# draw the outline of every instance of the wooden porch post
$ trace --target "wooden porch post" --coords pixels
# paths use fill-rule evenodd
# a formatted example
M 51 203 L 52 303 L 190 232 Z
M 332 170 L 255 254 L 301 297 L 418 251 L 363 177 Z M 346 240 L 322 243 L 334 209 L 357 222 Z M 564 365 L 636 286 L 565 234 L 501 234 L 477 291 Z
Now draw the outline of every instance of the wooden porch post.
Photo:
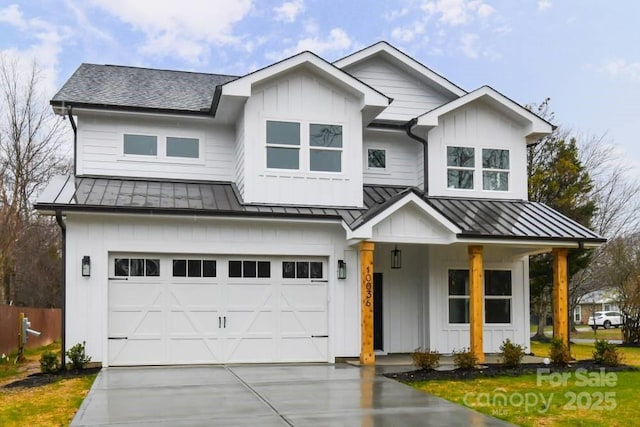
M 361 264 L 360 268 L 361 282 L 361 346 L 360 361 L 361 365 L 375 365 L 374 343 L 373 322 L 373 259 L 374 243 L 370 242 L 360 242 L 360 260 Z
M 553 336 L 559 339 L 567 346 L 569 345 L 568 328 L 568 302 L 567 298 L 568 282 L 567 261 L 568 249 L 564 248 L 554 248 L 552 252 L 553 256 Z
M 470 304 L 470 310 L 469 315 L 470 319 L 470 351 L 477 357 L 478 363 L 484 363 L 485 357 L 483 350 L 483 246 L 468 246 L 469 260 L 469 282 Z

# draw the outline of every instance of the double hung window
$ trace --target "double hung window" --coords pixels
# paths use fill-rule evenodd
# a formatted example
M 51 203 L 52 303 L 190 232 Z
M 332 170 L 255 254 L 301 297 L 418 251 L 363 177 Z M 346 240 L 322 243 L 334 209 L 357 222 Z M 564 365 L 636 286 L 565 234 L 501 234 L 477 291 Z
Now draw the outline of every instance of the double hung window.
M 484 313 L 485 317 L 484 322 L 487 324 L 506 324 L 511 323 L 512 281 L 511 270 L 484 270 Z M 470 298 L 469 287 L 469 270 L 449 270 L 448 275 L 448 292 L 449 324 L 469 324 L 469 302 Z

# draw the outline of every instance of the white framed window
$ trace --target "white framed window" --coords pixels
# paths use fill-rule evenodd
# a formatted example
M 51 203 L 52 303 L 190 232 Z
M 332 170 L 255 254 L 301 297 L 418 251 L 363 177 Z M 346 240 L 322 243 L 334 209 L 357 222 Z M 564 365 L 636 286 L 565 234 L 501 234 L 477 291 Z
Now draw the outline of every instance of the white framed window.
M 342 125 L 310 122 L 295 122 L 266 120 L 266 168 L 271 169 L 280 169 L 317 172 L 342 172 L 343 129 Z
M 578 305 L 574 308 L 574 322 L 578 323 L 581 322 L 581 307 L 582 306 Z
M 192 278 L 197 277 L 201 277 L 205 278 L 210 277 L 216 277 L 217 272 L 216 269 L 216 261 L 208 259 L 172 259 L 172 277 L 188 277 Z
M 160 259 L 152 258 L 114 258 L 114 276 L 119 277 L 155 277 L 160 276 Z
M 483 190 L 496 191 L 509 191 L 509 170 L 510 166 L 509 157 L 509 151 L 502 149 L 486 149 L 482 148 L 482 168 Z
M 447 187 L 454 189 L 474 189 L 475 154 L 475 149 L 471 147 L 463 147 L 447 146 Z
M 241 260 L 230 260 L 228 263 L 228 276 L 231 278 L 271 278 L 271 261 Z
M 156 157 L 158 153 L 158 137 L 154 135 L 128 134 L 124 134 L 123 139 L 123 154 L 128 155 L 151 156 Z
M 510 324 L 512 320 L 512 274 L 510 270 L 484 270 L 484 324 Z M 448 273 L 448 292 L 449 324 L 469 324 L 469 270 L 458 270 L 450 269 Z
M 200 159 L 200 142 L 198 138 L 191 138 L 167 136 L 166 139 L 166 157 L 174 157 L 192 159 Z
M 369 169 L 380 170 L 386 170 L 386 150 L 382 149 L 370 148 L 367 151 L 367 166 Z

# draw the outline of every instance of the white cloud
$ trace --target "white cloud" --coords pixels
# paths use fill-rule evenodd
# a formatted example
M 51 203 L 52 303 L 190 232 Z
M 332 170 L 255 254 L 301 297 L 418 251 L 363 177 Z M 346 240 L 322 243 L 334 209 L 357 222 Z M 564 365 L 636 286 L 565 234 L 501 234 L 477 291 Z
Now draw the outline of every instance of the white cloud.
M 441 23 L 453 26 L 468 24 L 477 18 L 484 19 L 491 15 L 496 11 L 493 7 L 481 0 L 430 0 L 422 3 L 421 8 L 424 11 L 430 16 L 436 16 Z
M 476 42 L 479 37 L 477 34 L 468 33 L 464 33 L 461 38 L 461 46 L 460 48 L 464 54 L 468 57 L 472 59 L 476 59 L 479 55 L 479 51 Z
M 607 73 L 611 76 L 615 78 L 619 77 L 628 78 L 634 81 L 640 81 L 640 62 L 632 62 L 630 63 L 623 59 L 614 59 L 606 62 L 601 68 L 601 70 Z
M 538 0 L 537 5 L 538 12 L 539 11 L 544 11 L 548 9 L 552 6 L 552 1 L 550 0 Z
M 387 21 L 393 21 L 397 19 L 405 16 L 409 13 L 409 9 L 408 7 L 404 7 L 404 8 L 396 10 L 392 10 L 387 12 L 385 12 L 384 17 Z
M 405 43 L 414 41 L 417 37 L 423 35 L 425 32 L 425 27 L 424 23 L 419 21 L 414 21 L 410 26 L 406 27 L 397 27 L 392 30 L 391 35 L 392 39 Z
M 273 9 L 276 14 L 275 19 L 279 21 L 282 21 L 290 23 L 294 22 L 299 14 L 304 11 L 305 8 L 302 0 L 292 0 L 294 1 L 285 2 L 280 6 Z
M 342 53 L 354 46 L 354 42 L 344 30 L 340 28 L 333 28 L 329 33 L 325 39 L 317 35 L 311 35 L 302 39 L 298 40 L 295 46 L 285 49 L 280 52 L 270 52 L 265 55 L 268 59 L 276 61 L 296 54 L 308 50 L 318 55 L 322 56 L 328 53 Z
M 64 44 L 69 40 L 72 32 L 68 27 L 47 22 L 39 18 L 25 18 L 18 5 L 14 4 L 0 10 L 0 24 L 4 23 L 12 26 L 21 32 L 22 36 L 27 40 L 33 40 L 32 44 L 23 49 L 11 48 L 0 51 L 1 55 L 14 62 L 20 67 L 22 75 L 28 75 L 33 62 L 37 63 L 39 70 L 39 89 L 48 97 L 52 97 L 57 88 L 57 76 L 58 58 L 63 49 Z
M 121 1 L 109 0 L 92 0 L 93 4 L 145 34 L 146 40 L 140 49 L 142 53 L 160 56 L 176 55 L 190 62 L 197 63 L 207 54 L 212 44 L 223 45 L 240 43 L 239 39 L 233 35 L 233 26 L 250 12 L 253 0 L 216 1 L 206 0 L 174 1 L 170 2 L 151 0 Z

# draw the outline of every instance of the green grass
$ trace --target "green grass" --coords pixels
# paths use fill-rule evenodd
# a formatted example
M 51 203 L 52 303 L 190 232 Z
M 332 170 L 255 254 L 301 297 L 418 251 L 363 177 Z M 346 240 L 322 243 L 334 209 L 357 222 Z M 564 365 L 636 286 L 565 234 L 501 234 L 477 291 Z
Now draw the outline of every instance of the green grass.
M 0 426 L 55 426 L 68 425 L 79 407 L 94 381 L 96 374 L 88 376 L 76 378 L 64 378 L 43 386 L 31 388 L 0 388 Z M 47 346 L 25 351 L 25 360 L 17 365 L 13 364 L 14 356 L 9 363 L 0 363 L 0 383 L 7 383 L 24 378 L 30 373 L 39 372 L 39 358 L 45 351 L 60 352 L 60 343 L 57 342 Z
M 466 406 L 483 413 L 523 426 L 628 426 L 637 424 L 637 401 L 640 394 L 640 372 L 611 372 L 604 382 L 598 373 L 579 376 L 572 372 L 563 383 L 558 376 L 552 377 L 540 373 L 540 383 L 536 374 L 530 374 L 517 377 L 499 377 L 470 380 L 437 380 L 412 383 L 415 388 Z M 572 356 L 578 360 L 592 359 L 593 344 L 572 344 L 571 349 Z M 640 348 L 619 348 L 624 355 L 623 363 L 640 368 Z M 537 356 L 547 356 L 549 352 L 549 344 L 532 342 L 532 352 Z
M 571 338 L 582 339 L 595 339 L 618 340 L 622 340 L 622 330 L 619 328 L 605 329 L 601 329 L 593 330 L 589 328 L 588 330 L 584 331 L 580 330 L 577 332 L 571 334 Z M 583 327 L 579 328 L 583 330 Z

